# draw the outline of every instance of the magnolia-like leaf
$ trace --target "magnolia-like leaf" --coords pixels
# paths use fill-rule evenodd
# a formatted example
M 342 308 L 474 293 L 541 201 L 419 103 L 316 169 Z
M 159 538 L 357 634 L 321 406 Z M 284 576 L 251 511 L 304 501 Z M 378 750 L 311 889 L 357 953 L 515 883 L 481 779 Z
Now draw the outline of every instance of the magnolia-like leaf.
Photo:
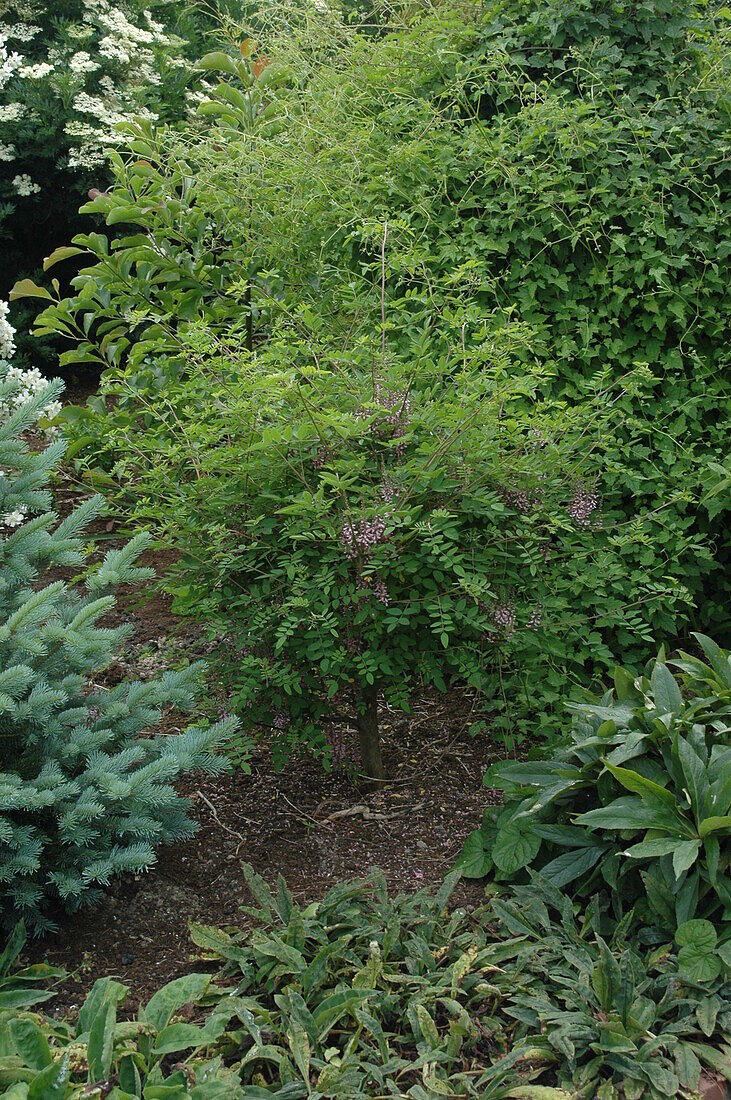
M 701 822 L 699 829 L 699 835 L 703 838 L 712 833 L 718 831 L 731 831 L 731 816 L 720 816 L 716 817 L 708 817 Z
M 606 850 L 606 846 L 595 844 L 563 853 L 545 865 L 541 870 L 541 875 L 547 879 L 557 888 L 562 889 L 595 866 Z
M 676 846 L 673 853 L 673 870 L 677 879 L 695 863 L 700 849 L 700 841 L 696 840 L 680 841 Z
M 692 1090 L 697 1091 L 699 1083 L 701 1070 L 701 1064 L 693 1050 L 688 1044 L 679 1042 L 675 1050 L 675 1068 L 680 1084 Z
M 141 1012 L 142 1018 L 153 1026 L 156 1030 L 161 1031 L 168 1023 L 173 1014 L 178 1011 L 186 1004 L 197 1001 L 203 994 L 210 984 L 211 976 L 207 974 L 193 973 L 172 981 L 156 992 Z
M 231 75 L 240 76 L 240 69 L 232 57 L 222 51 L 213 51 L 208 53 L 196 63 L 195 68 L 202 71 L 226 72 Z
M 309 1089 L 310 1045 L 306 1030 L 299 1020 L 292 1018 L 287 1033 L 287 1041 L 298 1068 Z
M 39 1071 L 51 1064 L 52 1058 L 49 1045 L 41 1028 L 29 1017 L 19 1017 L 10 1020 L 7 1026 L 12 1040 L 18 1052 L 26 1065 L 35 1070 Z
M 35 297 L 53 301 L 52 295 L 44 288 L 37 285 L 31 279 L 27 278 L 16 282 L 9 294 L 9 300 L 14 301 L 30 297 Z
M 154 1052 L 158 1056 L 193 1048 L 204 1046 L 212 1041 L 210 1036 L 200 1028 L 192 1024 L 181 1022 L 175 1022 L 162 1029 L 158 1035 L 155 1043 Z
M 78 247 L 69 245 L 56 248 L 49 256 L 44 259 L 43 264 L 43 270 L 46 271 L 57 263 L 74 256 L 81 254 L 84 250 Z

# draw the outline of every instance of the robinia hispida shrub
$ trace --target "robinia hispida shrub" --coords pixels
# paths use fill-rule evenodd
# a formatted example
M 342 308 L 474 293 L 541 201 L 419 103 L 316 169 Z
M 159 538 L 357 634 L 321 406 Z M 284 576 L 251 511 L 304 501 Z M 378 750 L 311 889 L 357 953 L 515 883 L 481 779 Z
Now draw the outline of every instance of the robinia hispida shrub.
M 224 632 L 233 683 L 233 705 L 248 725 L 269 729 L 278 760 L 303 743 L 332 760 L 351 752 L 343 729 L 357 729 L 361 770 L 370 781 L 384 778 L 378 719 L 379 703 L 406 710 L 415 687 L 446 689 L 451 682 L 467 683 L 491 698 L 496 669 L 519 635 L 538 631 L 551 588 L 542 577 L 553 536 L 576 526 L 579 508 L 585 537 L 591 541 L 592 484 L 583 479 L 581 427 L 586 425 L 588 411 L 533 407 L 529 396 L 537 384 L 528 367 L 516 369 L 513 355 L 526 333 L 495 318 L 468 355 L 430 357 L 427 342 L 382 355 L 365 344 L 314 362 L 306 344 L 273 345 L 252 359 L 244 351 L 223 357 L 204 341 L 190 351 L 184 391 L 171 382 L 159 406 L 180 409 L 174 433 L 162 415 L 146 438 L 147 469 L 133 460 L 138 499 L 150 501 L 148 518 L 157 517 L 180 552 L 170 584 L 178 610 L 198 614 Z
M 66 446 L 60 438 L 39 452 L 30 449 L 22 434 L 49 416 L 62 388 L 60 382 L 38 386 L 35 372 L 22 372 L 0 361 L 0 924 L 11 925 L 21 916 L 38 932 L 52 927 L 54 910 L 74 910 L 95 900 L 114 875 L 151 867 L 157 845 L 191 835 L 194 825 L 172 783 L 189 769 L 221 770 L 227 762 L 215 753 L 235 727 L 232 718 L 206 728 L 192 727 L 177 735 L 149 736 L 164 706 L 192 707 L 201 668 L 193 665 L 146 682 L 123 682 L 108 690 L 95 682 L 131 629 L 99 625 L 115 603 L 111 593 L 117 584 L 145 579 L 152 572 L 135 564 L 149 537 L 141 533 L 123 548 L 109 551 L 96 569 L 86 566 L 82 532 L 100 511 L 101 499 L 89 499 L 60 523 L 52 509 L 48 481 Z M 84 572 L 83 587 L 57 578 L 60 567 Z

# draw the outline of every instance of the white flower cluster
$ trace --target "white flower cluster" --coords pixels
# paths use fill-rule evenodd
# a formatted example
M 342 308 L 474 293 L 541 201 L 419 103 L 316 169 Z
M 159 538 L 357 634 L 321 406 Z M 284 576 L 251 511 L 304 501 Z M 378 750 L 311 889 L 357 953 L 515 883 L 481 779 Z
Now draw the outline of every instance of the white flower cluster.
M 16 175 L 13 179 L 12 184 L 19 196 L 29 196 L 32 194 L 40 192 L 40 186 L 32 181 L 31 177 L 27 173 Z
M 15 351 L 14 335 L 16 330 L 7 320 L 9 309 L 8 303 L 0 300 L 0 359 L 9 360 L 13 355 Z
M 18 52 L 11 52 L 7 42 L 27 43 L 44 30 L 28 23 L 0 24 L 0 90 L 8 86 L 0 98 L 0 161 L 13 161 L 19 156 L 15 145 L 1 139 L 13 136 L 1 130 L 2 124 L 17 122 L 27 111 L 20 80 L 44 81 L 49 91 L 63 101 L 67 116 L 65 131 L 70 139 L 69 167 L 79 169 L 94 169 L 107 162 L 109 148 L 125 140 L 116 127 L 137 118 L 155 121 L 159 115 L 150 107 L 150 90 L 162 86 L 165 69 L 171 64 L 185 65 L 184 40 L 169 33 L 147 10 L 140 12 L 131 0 L 84 0 L 83 23 L 66 26 L 62 36 L 51 30 L 46 55 L 27 60 Z M 33 194 L 37 185 L 22 175 L 13 182 L 18 195 Z M 69 118 L 69 79 L 71 83 L 71 113 Z
M 17 121 L 26 114 L 26 105 L 19 102 L 13 102 L 6 105 L 0 105 L 0 122 L 10 122 Z
M 72 73 L 79 75 L 93 72 L 99 69 L 100 65 L 92 59 L 89 53 L 85 51 L 80 51 L 72 57 L 68 63 L 70 69 Z
M 21 42 L 29 42 L 41 32 L 42 28 L 38 25 L 34 25 L 22 23 L 18 23 L 13 25 L 3 24 L 0 25 L 0 37 L 5 41 L 12 39 Z
M 3 377 L 4 382 L 14 387 L 10 394 L 0 399 L 0 419 L 5 419 L 14 411 L 26 404 L 38 394 L 44 390 L 48 384 L 47 379 L 35 368 L 24 370 L 18 367 L 8 366 Z M 59 401 L 55 400 L 48 403 L 39 413 L 39 417 L 52 420 L 60 413 L 62 407 Z M 49 433 L 53 434 L 53 429 L 49 429 Z
M 5 514 L 2 518 L 2 523 L 9 528 L 14 528 L 20 526 L 24 521 L 27 515 L 27 509 L 25 505 L 19 504 L 15 510 Z
M 0 522 L 3 526 L 13 529 L 21 525 L 27 516 L 28 510 L 24 504 L 19 503 L 15 509 L 0 516 Z M 0 479 L 7 476 L 5 470 L 0 469 Z
M 39 80 L 44 78 L 54 71 L 55 65 L 44 62 L 40 62 L 32 65 L 21 66 L 18 70 L 18 74 L 21 78 L 28 79 L 35 79 Z
M 11 386 L 11 393 L 0 400 L 0 419 L 6 419 L 11 413 L 25 404 L 46 388 L 48 380 L 35 368 L 25 370 L 8 364 L 15 351 L 14 335 L 16 330 L 8 321 L 9 306 L 7 302 L 0 300 L 0 360 L 4 360 L 4 370 L 0 371 L 0 379 Z M 60 401 L 55 400 L 48 403 L 40 412 L 39 417 L 54 420 L 62 408 Z M 51 434 L 56 430 L 52 428 L 48 430 Z
M 0 90 L 6 85 L 16 71 L 22 66 L 23 58 L 19 53 L 15 52 L 9 53 L 6 48 L 7 35 L 0 31 Z

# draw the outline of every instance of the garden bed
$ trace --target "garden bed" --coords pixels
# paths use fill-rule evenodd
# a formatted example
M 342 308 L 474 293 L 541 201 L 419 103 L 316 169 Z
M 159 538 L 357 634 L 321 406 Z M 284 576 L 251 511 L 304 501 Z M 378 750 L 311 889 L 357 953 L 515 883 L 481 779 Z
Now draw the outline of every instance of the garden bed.
M 392 779 L 382 791 L 363 794 L 345 769 L 325 772 L 320 762 L 304 754 L 281 772 L 275 772 L 266 745 L 259 745 L 252 758 L 250 776 L 237 767 L 229 775 L 188 780 L 183 789 L 193 800 L 192 813 L 201 826 L 194 840 L 160 849 L 157 867 L 147 875 L 126 877 L 113 883 L 100 906 L 75 916 L 60 916 L 58 933 L 29 945 L 28 956 L 66 967 L 73 975 L 52 1004 L 58 1014 L 80 1003 L 95 979 L 108 973 L 117 976 L 132 990 L 124 1011 L 130 1013 L 164 983 L 191 968 L 195 950 L 187 934 L 190 920 L 221 926 L 242 926 L 239 907 L 250 900 L 240 863 L 249 862 L 271 884 L 283 873 L 296 899 L 316 899 L 337 882 L 364 875 L 373 865 L 383 869 L 391 889 L 413 889 L 439 883 L 458 855 L 465 837 L 480 819 L 487 797 L 481 780 L 489 763 L 503 755 L 502 745 L 469 736 L 471 701 L 456 694 L 421 698 L 410 717 L 394 713 L 384 719 L 384 752 Z M 146 678 L 166 666 L 171 645 L 195 657 L 209 649 L 194 625 L 171 614 L 166 598 L 158 593 L 144 600 L 130 589 L 113 618 L 131 622 L 135 631 L 123 660 L 105 671 L 110 683 L 127 676 Z M 478 902 L 484 895 L 481 884 L 464 882 L 460 888 L 461 900 Z M 161 564 L 147 554 L 147 563 Z

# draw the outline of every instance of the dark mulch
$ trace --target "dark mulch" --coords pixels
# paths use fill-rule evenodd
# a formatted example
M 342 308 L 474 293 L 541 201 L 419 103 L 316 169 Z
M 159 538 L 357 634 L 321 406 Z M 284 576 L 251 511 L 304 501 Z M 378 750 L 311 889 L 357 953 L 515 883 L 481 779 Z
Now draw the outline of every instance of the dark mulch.
M 470 740 L 464 706 L 458 698 L 422 702 L 411 719 L 386 715 L 385 750 L 393 780 L 383 790 L 363 795 L 344 771 L 326 773 L 319 762 L 303 756 L 279 774 L 273 771 L 266 749 L 257 749 L 249 776 L 239 770 L 229 775 L 187 784 L 200 830 L 193 840 L 161 850 L 157 867 L 146 875 L 126 878 L 114 884 L 98 909 L 63 921 L 58 934 L 32 946 L 30 956 L 65 966 L 74 975 L 53 1003 L 55 1011 L 75 1009 L 96 977 L 112 973 L 129 986 L 128 1012 L 160 986 L 194 966 L 194 948 L 187 933 L 190 919 L 222 927 L 243 926 L 238 907 L 250 901 L 241 867 L 245 860 L 272 884 L 282 872 L 296 898 L 306 903 L 319 897 L 337 881 L 365 875 L 373 865 L 382 868 L 393 890 L 410 890 L 439 882 L 455 860 L 465 836 L 480 819 L 488 795 L 481 783 L 486 765 L 501 752 L 483 738 Z M 484 895 L 480 884 L 460 883 L 460 902 L 477 903 Z

